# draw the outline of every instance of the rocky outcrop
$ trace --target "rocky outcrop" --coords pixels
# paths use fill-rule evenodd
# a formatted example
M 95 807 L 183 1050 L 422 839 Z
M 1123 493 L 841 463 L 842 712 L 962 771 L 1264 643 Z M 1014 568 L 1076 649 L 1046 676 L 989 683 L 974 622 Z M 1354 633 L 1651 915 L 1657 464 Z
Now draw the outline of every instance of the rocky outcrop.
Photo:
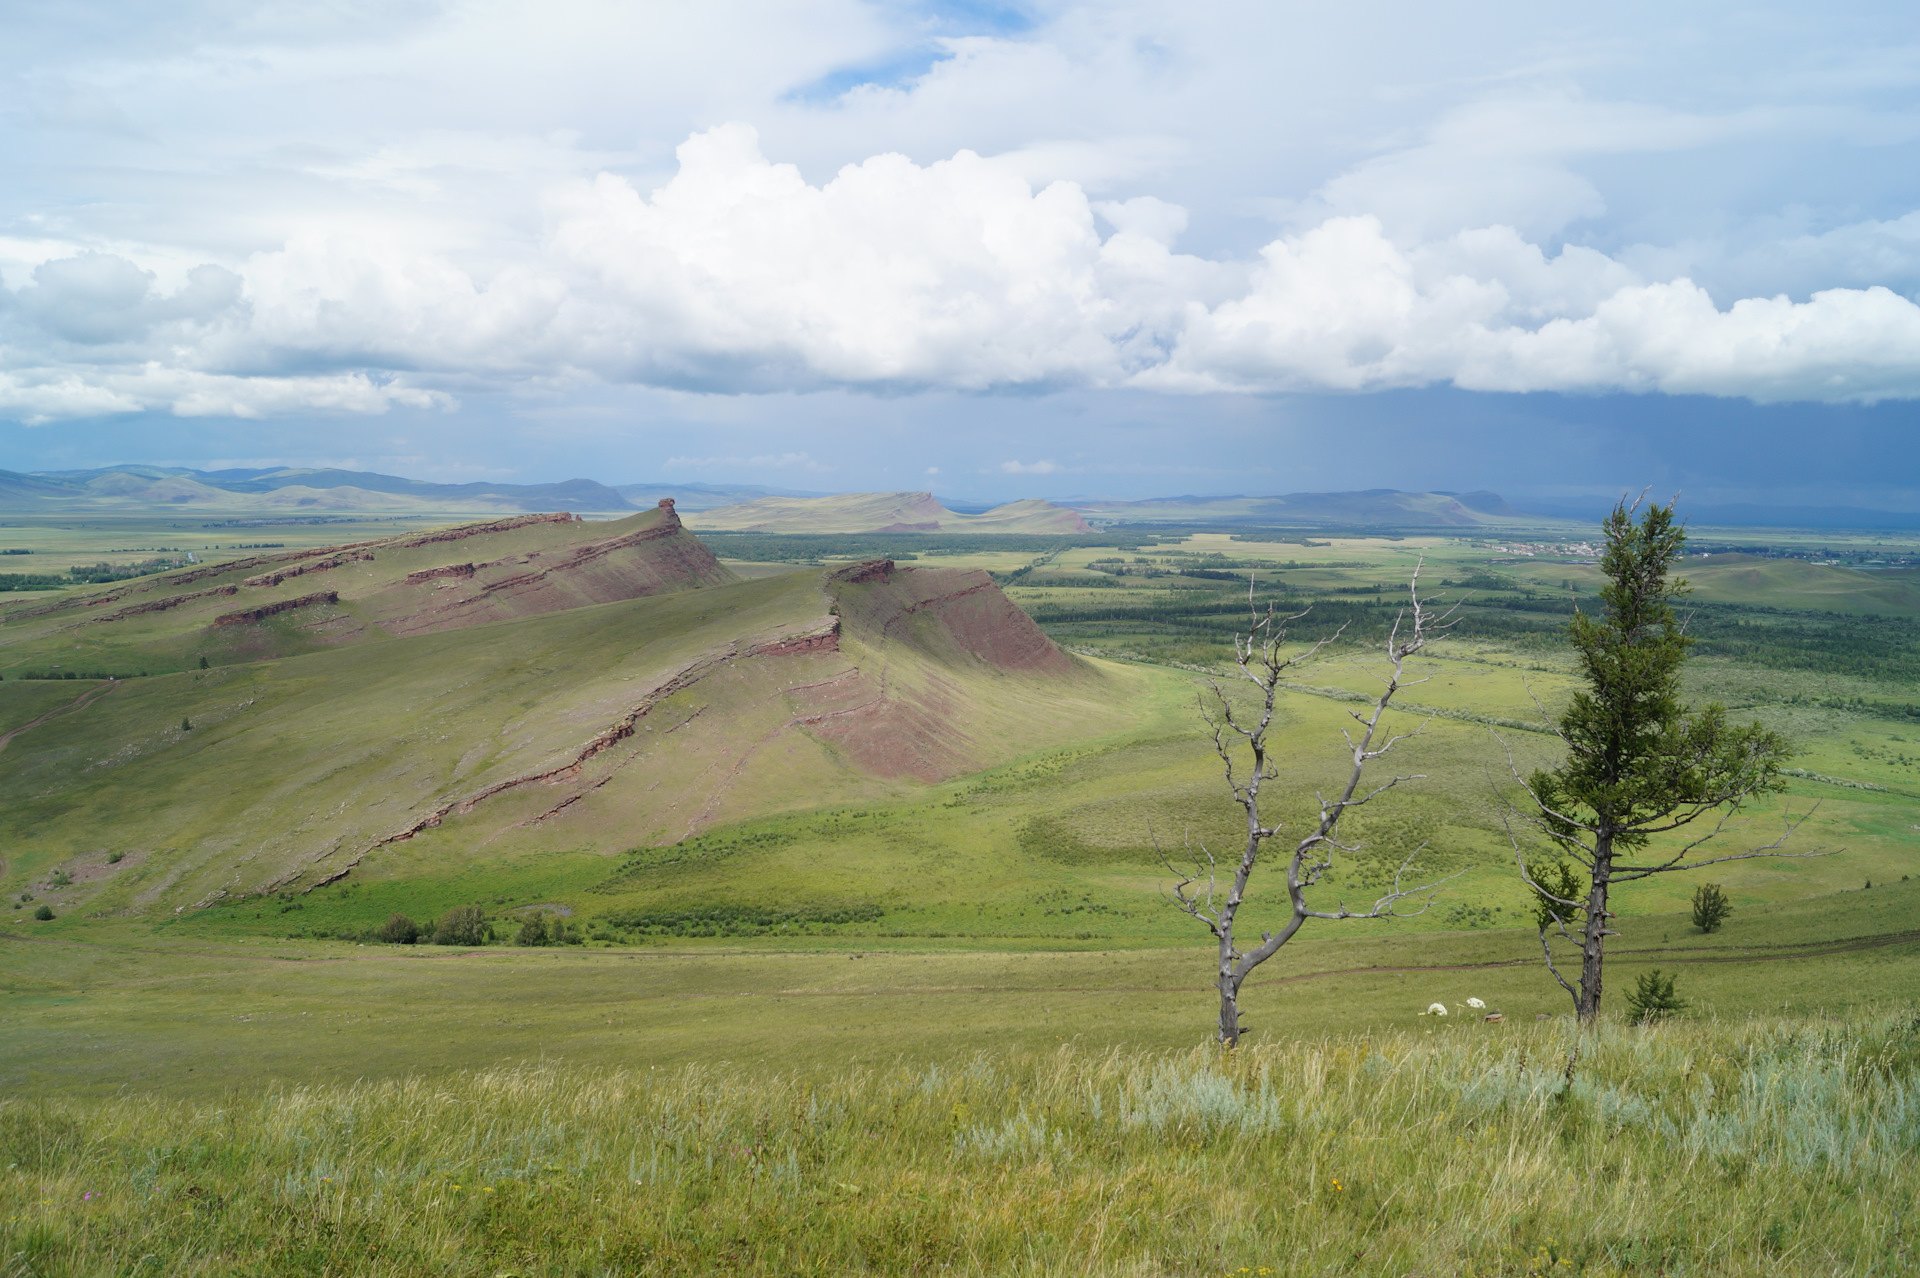
M 807 633 L 785 637 L 750 648 L 745 655 L 750 657 L 767 656 L 789 656 L 820 652 L 835 652 L 839 650 L 839 618 L 830 616 L 820 627 Z
M 272 616 L 317 604 L 333 604 L 339 601 L 338 591 L 325 591 L 224 614 L 216 618 L 212 624 L 217 627 L 224 627 L 258 622 Z
M 388 547 L 398 549 L 462 540 L 471 537 L 503 532 L 540 524 L 567 524 L 583 522 L 579 516 L 568 512 L 522 516 L 484 523 L 465 525 L 383 543 Z
M 475 565 L 471 587 L 440 593 L 437 599 L 416 601 L 404 614 L 382 623 L 393 633 L 407 636 L 590 603 L 629 598 L 730 579 L 706 546 L 687 535 L 670 502 L 662 502 L 659 515 L 633 531 L 571 547 L 552 547 L 509 560 Z M 489 577 L 484 569 L 514 566 L 506 575 Z M 402 584 L 417 584 L 412 575 Z
M 440 578 L 470 578 L 476 573 L 476 566 L 470 562 L 419 570 L 408 574 L 404 579 L 407 584 L 416 584 Z
M 93 622 L 110 622 L 138 615 L 166 611 L 200 599 L 216 597 L 231 597 L 237 593 L 238 587 L 229 584 L 200 591 L 161 598 L 119 609 L 88 619 Z
M 375 556 L 369 551 L 353 551 L 333 554 L 321 559 L 296 563 L 284 568 L 245 579 L 242 584 L 249 587 L 272 587 L 292 578 L 312 573 L 327 571 L 356 562 L 372 562 Z
M 890 559 L 879 559 L 860 562 L 834 572 L 829 579 L 853 584 L 864 584 L 891 580 L 897 565 Z

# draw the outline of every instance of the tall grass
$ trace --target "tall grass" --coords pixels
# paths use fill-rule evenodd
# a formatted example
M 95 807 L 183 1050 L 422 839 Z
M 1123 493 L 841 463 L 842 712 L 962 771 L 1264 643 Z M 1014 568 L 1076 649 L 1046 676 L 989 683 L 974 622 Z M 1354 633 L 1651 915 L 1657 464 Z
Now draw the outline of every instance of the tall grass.
M 1912 1273 L 1920 1259 L 1920 1018 L 1906 1012 L 1845 1021 L 1761 1021 L 1604 1027 L 1586 1047 L 1571 1091 L 1561 1081 L 1571 1027 L 1465 1024 L 1213 1053 L 1054 1052 L 830 1075 L 739 1078 L 713 1068 L 605 1073 L 531 1069 L 237 1095 L 212 1103 L 148 1098 L 0 1103 L 0 1254 L 5 1274 L 391 1274 L 395 1275 L 828 1274 L 1589 1274 Z

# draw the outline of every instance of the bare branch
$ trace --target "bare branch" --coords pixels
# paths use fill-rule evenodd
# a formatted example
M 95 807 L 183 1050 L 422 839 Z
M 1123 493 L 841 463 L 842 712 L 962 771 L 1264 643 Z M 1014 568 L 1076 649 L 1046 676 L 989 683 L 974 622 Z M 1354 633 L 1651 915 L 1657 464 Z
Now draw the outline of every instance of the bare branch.
M 1420 913 L 1432 905 L 1436 891 L 1454 876 L 1415 887 L 1403 887 L 1404 874 L 1421 849 L 1417 849 L 1395 872 L 1391 888 L 1366 910 L 1316 910 L 1304 895 L 1333 869 L 1335 853 L 1354 853 L 1359 847 L 1338 838 L 1339 822 L 1347 810 L 1364 805 L 1419 774 L 1403 775 L 1363 790 L 1361 783 L 1368 765 L 1427 728 L 1430 718 L 1405 733 L 1382 729 L 1386 713 L 1397 691 L 1425 679 L 1407 680 L 1405 662 L 1457 621 L 1458 603 L 1437 617 L 1419 594 L 1420 562 L 1409 580 L 1409 605 L 1395 617 L 1384 648 L 1388 670 L 1379 693 L 1362 712 L 1350 712 L 1358 730 L 1341 730 L 1349 765 L 1344 782 L 1333 798 L 1317 793 L 1318 818 L 1295 844 L 1285 870 L 1290 917 L 1277 931 L 1263 933 L 1260 944 L 1244 954 L 1236 947 L 1235 922 L 1265 845 L 1280 832 L 1261 819 L 1261 786 L 1281 774 L 1266 745 L 1286 672 L 1317 658 L 1346 634 L 1346 625 L 1291 656 L 1285 652 L 1287 626 L 1307 615 L 1307 610 L 1286 616 L 1258 605 L 1256 580 L 1249 575 L 1249 632 L 1233 637 L 1234 664 L 1240 676 L 1259 689 L 1258 719 L 1238 711 L 1223 687 L 1210 679 L 1211 700 L 1203 696 L 1201 708 L 1230 793 L 1246 815 L 1246 841 L 1220 899 L 1216 862 L 1206 853 L 1206 893 L 1200 894 L 1201 864 L 1184 874 L 1163 856 L 1161 860 L 1175 880 L 1170 895 L 1175 905 L 1205 923 L 1219 944 L 1218 984 L 1221 1001 L 1220 1042 L 1232 1046 L 1242 1033 L 1237 999 L 1247 974 L 1290 941 L 1307 919 L 1384 918 Z M 1426 898 L 1418 910 L 1402 911 L 1398 905 L 1417 896 Z M 1250 755 L 1250 764 L 1238 760 L 1242 748 Z

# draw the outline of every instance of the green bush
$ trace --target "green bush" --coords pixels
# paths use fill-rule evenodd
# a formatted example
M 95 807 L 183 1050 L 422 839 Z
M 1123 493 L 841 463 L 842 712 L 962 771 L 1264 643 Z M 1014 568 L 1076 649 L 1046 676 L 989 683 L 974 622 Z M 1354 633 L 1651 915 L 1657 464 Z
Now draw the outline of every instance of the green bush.
M 1711 933 L 1717 930 L 1731 913 L 1731 904 L 1719 885 L 1712 883 L 1703 883 L 1695 891 L 1692 898 L 1692 923 L 1703 932 Z
M 45 921 L 51 920 L 56 916 L 50 906 L 42 904 L 34 912 L 33 916 L 36 920 Z
M 377 930 L 375 934 L 379 941 L 390 944 L 413 945 L 421 939 L 422 930 L 418 924 L 405 914 L 395 913 L 383 924 Z
M 70 874 L 63 869 L 56 869 L 50 877 L 49 881 L 52 887 L 58 888 L 68 886 L 73 882 Z
M 1688 1004 L 1676 996 L 1675 989 L 1675 978 L 1655 969 L 1640 976 L 1628 999 L 1629 1014 L 1635 1023 L 1645 1024 L 1664 1019 L 1685 1010 Z
M 116 864 L 123 860 L 125 854 L 120 851 L 113 851 L 107 855 L 106 860 L 108 864 Z
M 493 930 L 481 906 L 471 905 L 454 908 L 446 912 L 436 924 L 432 937 L 433 944 L 464 946 L 485 945 L 493 939 Z
M 537 911 L 527 915 L 523 920 L 516 934 L 514 944 L 521 946 L 549 946 L 565 944 L 581 944 L 584 940 L 565 918 L 546 911 Z

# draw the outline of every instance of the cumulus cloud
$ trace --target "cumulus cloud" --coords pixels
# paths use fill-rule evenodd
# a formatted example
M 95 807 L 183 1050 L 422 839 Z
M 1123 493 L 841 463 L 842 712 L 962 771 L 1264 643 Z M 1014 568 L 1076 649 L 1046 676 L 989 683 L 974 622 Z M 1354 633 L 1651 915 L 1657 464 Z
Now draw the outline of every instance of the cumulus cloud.
M 530 9 L 475 0 L 253 8 L 184 0 L 150 14 L 132 9 L 82 43 L 53 11 L 21 14 L 0 57 L 0 156 L 0 413 L 37 422 L 125 413 L 384 412 L 502 390 L 553 396 L 594 381 L 720 393 L 848 388 L 872 393 L 1110 388 L 1257 393 L 1449 385 L 1483 390 L 1656 391 L 1845 402 L 1920 396 L 1913 299 L 1920 294 L 1920 217 L 1898 175 L 1920 155 L 1909 102 L 1920 81 L 1897 9 L 1838 24 L 1812 8 L 1755 24 L 1734 0 L 1703 0 L 1682 24 L 1635 4 L 1567 14 L 1511 0 L 1453 9 L 1401 0 L 1314 9 L 1141 0 L 1031 7 L 1017 29 L 978 12 L 836 1 L 723 0 L 681 9 L 561 0 Z
M 1000 463 L 999 469 L 1001 473 L 1012 475 L 1051 475 L 1059 472 L 1062 468 L 1054 461 L 1042 459 L 1031 462 L 1025 462 L 1018 460 L 1007 460 Z
M 1135 387 L 1175 392 L 1361 391 L 1446 384 L 1483 391 L 1659 391 L 1780 400 L 1870 401 L 1920 396 L 1920 306 L 1883 286 L 1717 301 L 1689 278 L 1649 278 L 1619 259 L 1577 245 L 1550 251 L 1498 224 L 1408 243 L 1371 215 L 1339 215 L 1267 243 L 1252 261 L 1175 252 L 1186 210 L 1151 197 L 1097 203 L 1071 181 L 1034 186 L 1018 168 L 968 151 L 925 165 L 891 153 L 846 166 L 819 183 L 763 155 L 753 129 L 731 124 L 692 136 L 679 149 L 677 171 L 649 192 L 611 173 L 549 191 L 544 231 L 487 271 L 378 230 L 304 235 L 228 266 L 198 264 L 164 288 L 156 271 L 122 256 L 91 251 L 41 261 L 21 288 L 0 298 L 0 330 L 13 354 L 0 409 L 33 422 L 157 408 L 180 415 L 253 417 L 307 410 L 360 413 L 451 405 L 453 389 L 585 378 L 714 391 Z M 1050 473 L 1053 464 L 1008 462 L 1006 474 Z M 801 454 L 747 464 L 801 466 Z
M 1389 240 L 1375 218 L 1335 218 L 1311 231 L 1269 244 L 1247 295 L 1190 316 L 1167 363 L 1135 377 L 1135 384 L 1182 390 L 1375 389 L 1443 384 L 1489 391 L 1654 391 L 1743 397 L 1757 401 L 1810 400 L 1866 402 L 1920 396 L 1920 305 L 1886 288 L 1822 290 L 1802 303 L 1783 297 L 1741 299 L 1723 308 L 1691 280 L 1646 281 L 1604 254 L 1570 248 L 1550 258 L 1508 228 L 1487 228 L 1405 251 Z

